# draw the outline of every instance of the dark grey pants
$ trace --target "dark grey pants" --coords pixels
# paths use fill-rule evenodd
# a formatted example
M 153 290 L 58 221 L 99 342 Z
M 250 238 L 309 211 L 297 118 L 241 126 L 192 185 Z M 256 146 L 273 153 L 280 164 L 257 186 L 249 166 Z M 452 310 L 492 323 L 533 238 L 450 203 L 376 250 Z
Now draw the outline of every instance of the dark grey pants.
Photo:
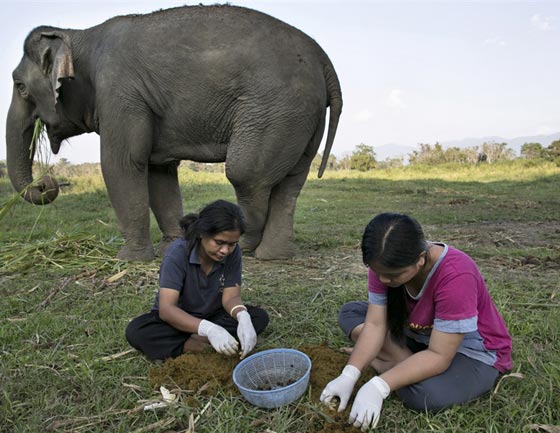
M 443 373 L 420 382 L 402 388 L 396 391 L 405 406 L 413 410 L 434 412 L 475 399 L 488 392 L 492 389 L 499 375 L 499 371 L 493 367 L 459 353 L 457 353 L 448 369 Z M 356 301 L 345 304 L 339 312 L 338 319 L 340 327 L 349 338 L 353 329 L 360 324 L 364 323 L 368 306 L 367 302 Z M 415 353 L 428 347 L 409 338 L 406 345 Z
M 128 325 L 125 332 L 126 338 L 130 345 L 136 349 L 142 352 L 151 360 L 163 360 L 176 357 L 183 353 L 183 346 L 186 341 L 192 334 L 178 330 L 159 318 L 159 311 L 151 311 L 132 320 Z M 237 339 L 237 320 L 230 316 L 226 311 L 222 309 L 210 317 L 206 317 L 207 320 L 221 326 Z M 268 314 L 263 309 L 247 305 L 248 310 L 254 327 L 257 334 L 259 334 L 265 329 L 268 324 L 269 320 Z

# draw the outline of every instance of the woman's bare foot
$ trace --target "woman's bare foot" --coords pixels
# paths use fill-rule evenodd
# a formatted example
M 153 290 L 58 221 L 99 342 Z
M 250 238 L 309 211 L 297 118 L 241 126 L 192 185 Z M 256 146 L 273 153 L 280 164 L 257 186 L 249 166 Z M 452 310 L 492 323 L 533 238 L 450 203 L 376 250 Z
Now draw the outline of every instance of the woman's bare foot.
M 353 351 L 353 347 L 341 347 L 340 349 L 339 347 L 339 352 L 347 354 L 351 354 Z
M 201 336 L 197 334 L 193 334 L 185 341 L 183 349 L 183 353 L 197 353 L 202 352 L 207 349 L 211 347 L 211 346 L 207 338 Z

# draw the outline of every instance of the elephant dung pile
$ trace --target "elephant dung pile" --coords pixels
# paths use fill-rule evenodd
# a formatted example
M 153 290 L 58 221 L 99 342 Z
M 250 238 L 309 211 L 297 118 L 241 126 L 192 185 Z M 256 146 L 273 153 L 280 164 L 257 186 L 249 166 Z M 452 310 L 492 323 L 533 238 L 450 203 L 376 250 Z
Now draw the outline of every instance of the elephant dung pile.
M 185 354 L 173 359 L 167 360 L 163 365 L 152 368 L 149 373 L 150 384 L 155 387 L 164 386 L 178 387 L 193 392 L 192 396 L 186 401 L 190 406 L 195 407 L 199 406 L 196 396 L 208 396 L 216 394 L 219 390 L 232 395 L 239 395 L 232 379 L 232 372 L 239 360 L 235 357 L 227 357 L 214 352 L 197 354 Z M 348 355 L 338 352 L 324 345 L 315 346 L 302 346 L 297 349 L 307 354 L 312 361 L 312 367 L 309 385 L 311 393 L 310 398 L 312 403 L 319 402 L 319 395 L 328 382 L 338 376 L 348 360 Z M 322 415 L 310 409 L 305 405 L 301 405 L 299 410 L 305 411 L 308 415 L 316 420 L 317 428 L 314 433 L 333 433 L 345 431 L 347 418 L 347 414 L 338 414 L 325 406 Z M 367 375 L 363 375 L 360 382 L 364 382 Z

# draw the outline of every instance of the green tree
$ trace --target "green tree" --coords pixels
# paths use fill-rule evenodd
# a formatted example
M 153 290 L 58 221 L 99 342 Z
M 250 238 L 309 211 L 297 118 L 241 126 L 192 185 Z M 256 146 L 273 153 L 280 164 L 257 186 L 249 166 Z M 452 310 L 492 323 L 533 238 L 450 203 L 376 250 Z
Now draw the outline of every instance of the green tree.
M 400 157 L 389 157 L 387 158 L 383 161 L 378 162 L 378 163 L 377 167 L 382 169 L 399 168 L 404 166 L 404 159 L 401 155 Z
M 409 155 L 409 162 L 411 165 L 418 164 L 423 164 L 432 165 L 439 164 L 445 162 L 445 154 L 441 144 L 437 141 L 434 146 L 426 143 L 419 143 L 420 150 L 414 151 Z
M 545 149 L 544 148 L 545 158 L 552 161 L 553 161 L 556 165 L 560 167 L 560 140 L 557 140 L 553 142 Z
M 507 147 L 507 143 L 484 142 L 482 146 L 482 154 L 486 155 L 486 161 L 490 164 L 499 161 L 510 160 L 514 159 L 515 155 L 514 151 Z
M 320 166 L 322 159 L 322 153 L 317 153 L 317 154 L 314 158 L 311 164 L 310 171 L 315 172 L 317 172 Z M 335 155 L 331 154 L 330 154 L 328 158 L 327 163 L 325 170 L 335 170 L 337 167 L 337 159 Z
M 371 170 L 375 168 L 377 164 L 375 153 L 372 146 L 368 146 L 364 143 L 360 143 L 355 149 L 350 158 L 350 169 L 354 170 L 365 171 Z
M 555 140 L 557 141 L 552 142 L 546 149 L 547 156 L 552 160 L 557 160 L 555 159 L 560 158 L 560 140 Z
M 351 167 L 351 156 L 347 154 L 346 153 L 337 163 L 337 169 L 344 170 L 349 170 Z
M 444 151 L 444 162 L 450 163 L 471 164 L 476 163 L 478 159 L 478 149 L 476 146 L 472 148 L 465 148 L 453 147 L 449 148 Z
M 72 175 L 74 166 L 71 163 L 67 158 L 60 158 L 60 159 L 53 167 L 55 175 L 61 177 L 66 178 Z
M 521 157 L 528 159 L 536 159 L 543 158 L 546 154 L 545 150 L 540 143 L 524 143 L 521 148 L 520 153 Z

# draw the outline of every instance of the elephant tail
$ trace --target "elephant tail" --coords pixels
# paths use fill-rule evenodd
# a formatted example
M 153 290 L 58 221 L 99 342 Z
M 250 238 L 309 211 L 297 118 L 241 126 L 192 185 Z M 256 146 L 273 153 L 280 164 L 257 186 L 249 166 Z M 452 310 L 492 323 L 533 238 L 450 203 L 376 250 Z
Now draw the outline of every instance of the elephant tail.
M 318 173 L 318 177 L 321 178 L 323 174 L 327 164 L 335 137 L 338 124 L 342 109 L 342 97 L 340 85 L 337 75 L 330 61 L 325 67 L 324 71 L 327 88 L 327 106 L 329 106 L 329 125 L 326 143 Z

